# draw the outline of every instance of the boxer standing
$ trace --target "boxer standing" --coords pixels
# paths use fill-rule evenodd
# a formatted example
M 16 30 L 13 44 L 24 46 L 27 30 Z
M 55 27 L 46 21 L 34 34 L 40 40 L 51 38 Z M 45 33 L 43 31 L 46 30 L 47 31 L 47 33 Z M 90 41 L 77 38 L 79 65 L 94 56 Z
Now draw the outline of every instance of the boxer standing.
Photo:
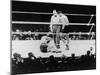
M 68 20 L 68 17 L 63 14 L 61 11 L 58 11 L 58 15 L 59 15 L 59 24 L 63 27 L 60 28 L 61 30 L 60 30 L 63 33 L 65 26 L 69 25 L 69 20 Z M 69 35 L 68 34 L 66 36 L 63 35 L 63 36 L 61 36 L 61 39 L 65 44 L 66 45 L 66 49 L 69 50 Z M 67 42 L 66 42 L 67 39 Z M 65 37 L 67 37 L 65 38 Z M 68 30 L 67 30 L 68 31 Z

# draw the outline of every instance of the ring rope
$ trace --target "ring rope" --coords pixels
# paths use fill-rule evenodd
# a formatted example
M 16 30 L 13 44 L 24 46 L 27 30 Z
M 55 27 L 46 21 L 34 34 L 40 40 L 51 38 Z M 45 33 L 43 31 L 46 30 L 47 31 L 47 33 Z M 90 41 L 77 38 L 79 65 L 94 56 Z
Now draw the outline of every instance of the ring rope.
M 94 15 L 91 15 L 90 19 L 88 23 L 89 24 L 92 20 Z
M 31 12 L 19 11 L 12 11 L 12 13 L 19 13 L 32 14 L 41 14 L 52 15 L 54 13 L 50 13 L 38 12 Z M 91 14 L 75 14 L 63 13 L 66 15 L 71 15 L 75 16 L 73 15 L 78 16 L 93 16 L 91 15 L 95 16 L 95 14 L 89 15 Z
M 93 18 L 93 17 L 92 15 L 88 23 L 89 24 L 90 24 Z M 90 34 L 93 28 L 93 25 L 92 25 L 89 31 Z
M 31 22 L 19 21 L 12 21 L 13 24 L 43 24 L 46 25 L 51 23 L 48 22 Z M 95 23 L 89 23 L 91 24 L 83 23 L 70 23 L 67 25 L 87 25 L 87 26 L 91 25 L 95 25 Z M 60 22 L 59 24 L 61 24 Z
M 77 32 L 76 34 L 76 32 L 70 33 L 58 33 L 46 32 L 31 32 L 30 34 L 60 34 L 71 35 L 75 34 L 76 35 L 80 35 L 78 34 L 83 35 L 93 35 L 94 33 L 95 32 L 91 33 L 85 32 L 86 33 L 81 32 Z M 20 32 L 19 35 L 20 33 L 24 34 L 28 34 L 30 33 L 28 32 Z M 17 32 L 12 32 L 12 34 L 17 34 Z

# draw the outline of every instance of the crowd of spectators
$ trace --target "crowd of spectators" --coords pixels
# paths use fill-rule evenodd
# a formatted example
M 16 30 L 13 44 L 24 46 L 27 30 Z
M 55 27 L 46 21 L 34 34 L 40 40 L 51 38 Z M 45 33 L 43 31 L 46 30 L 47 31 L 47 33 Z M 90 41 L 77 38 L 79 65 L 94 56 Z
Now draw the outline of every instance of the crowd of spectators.
M 50 57 L 46 58 L 39 57 L 35 57 L 33 53 L 32 52 L 28 53 L 28 57 L 26 58 L 22 58 L 20 54 L 16 53 L 13 54 L 12 63 L 11 61 L 12 65 L 12 74 L 19 74 L 30 73 L 34 73 L 49 72 L 64 71 L 80 70 L 82 70 L 95 69 L 96 67 L 96 56 L 95 54 L 91 54 L 91 51 L 88 50 L 86 54 L 81 56 L 75 56 L 75 54 L 72 54 L 71 57 L 68 57 L 64 55 L 61 57 L 54 57 L 52 54 Z
M 47 33 L 43 34 L 39 34 L 39 32 L 37 32 L 25 31 L 21 32 L 21 31 L 17 29 L 15 32 L 12 32 L 12 40 L 40 40 L 42 36 L 43 36 Z M 71 35 L 68 37 L 72 40 L 86 40 L 95 39 L 96 38 L 95 33 L 96 32 L 92 32 L 92 35 Z

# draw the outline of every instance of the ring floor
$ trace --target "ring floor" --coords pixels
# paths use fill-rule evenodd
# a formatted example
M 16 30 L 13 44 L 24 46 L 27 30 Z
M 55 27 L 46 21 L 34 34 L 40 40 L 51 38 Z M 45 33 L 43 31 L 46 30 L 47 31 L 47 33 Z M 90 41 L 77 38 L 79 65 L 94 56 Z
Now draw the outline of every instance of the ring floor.
M 95 46 L 95 40 L 70 40 L 69 46 L 69 50 L 66 50 L 65 44 L 61 41 L 59 42 L 61 42 L 59 51 L 61 51 L 61 53 L 54 53 L 52 52 L 44 53 L 40 51 L 40 42 L 41 44 L 40 40 L 12 40 L 12 56 L 13 58 L 13 53 L 17 52 L 17 53 L 21 54 L 21 56 L 25 58 L 26 57 L 28 57 L 28 53 L 31 52 L 37 57 L 41 56 L 42 57 L 48 57 L 52 55 L 54 55 L 56 57 L 60 57 L 64 55 L 68 57 L 72 56 L 70 55 L 74 53 L 76 57 L 77 56 L 80 56 L 86 54 L 87 51 L 91 49 L 89 48 L 92 47 L 91 53 L 93 54 L 97 51 L 94 50 L 96 49 Z M 51 44 L 49 45 L 54 47 L 54 43 L 52 40 L 50 43 Z M 55 49 L 56 51 L 58 50 L 56 49 Z

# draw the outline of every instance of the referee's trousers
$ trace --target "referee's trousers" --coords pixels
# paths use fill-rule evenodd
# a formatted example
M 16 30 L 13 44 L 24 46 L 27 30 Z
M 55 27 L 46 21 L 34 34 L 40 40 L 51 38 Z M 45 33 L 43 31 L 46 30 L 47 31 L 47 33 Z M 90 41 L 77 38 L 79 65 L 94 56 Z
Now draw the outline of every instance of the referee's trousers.
M 53 32 L 54 34 L 53 33 L 54 42 L 57 48 L 59 48 L 60 44 L 60 34 L 58 33 L 60 33 L 62 29 L 62 25 L 54 24 L 52 27 Z

